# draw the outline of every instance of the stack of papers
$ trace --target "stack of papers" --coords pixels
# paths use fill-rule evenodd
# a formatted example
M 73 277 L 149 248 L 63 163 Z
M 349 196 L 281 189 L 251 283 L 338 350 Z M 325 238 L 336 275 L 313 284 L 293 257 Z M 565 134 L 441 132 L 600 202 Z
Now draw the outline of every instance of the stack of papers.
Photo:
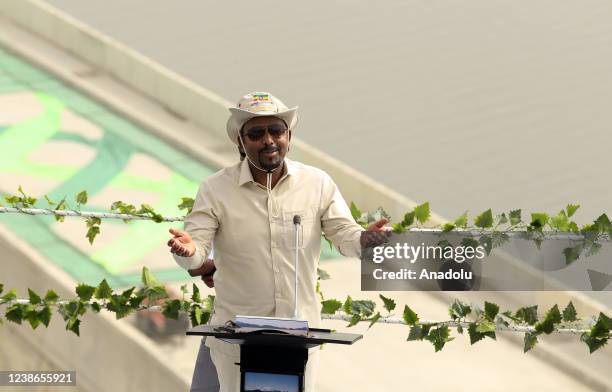
M 302 336 L 306 336 L 308 332 L 308 322 L 305 320 L 300 320 L 285 318 L 278 318 L 255 316 L 249 316 L 237 315 L 234 321 L 239 328 L 235 332 L 254 332 L 262 330 L 267 331 L 273 331 L 295 335 Z

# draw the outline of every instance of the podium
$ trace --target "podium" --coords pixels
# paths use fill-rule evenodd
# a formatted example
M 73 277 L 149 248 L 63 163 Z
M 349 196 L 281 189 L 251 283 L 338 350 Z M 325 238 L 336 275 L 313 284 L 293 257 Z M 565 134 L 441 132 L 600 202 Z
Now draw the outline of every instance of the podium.
M 187 335 L 206 336 L 211 336 L 231 344 L 238 344 L 240 348 L 240 354 L 241 392 L 272 391 L 302 392 L 304 388 L 304 373 L 308 356 L 308 349 L 318 346 L 324 343 L 350 345 L 362 338 L 359 334 L 338 333 L 325 329 L 310 328 L 305 335 L 290 334 L 270 329 L 259 329 L 247 332 L 241 332 L 239 328 L 230 328 L 223 326 L 201 325 L 187 331 Z

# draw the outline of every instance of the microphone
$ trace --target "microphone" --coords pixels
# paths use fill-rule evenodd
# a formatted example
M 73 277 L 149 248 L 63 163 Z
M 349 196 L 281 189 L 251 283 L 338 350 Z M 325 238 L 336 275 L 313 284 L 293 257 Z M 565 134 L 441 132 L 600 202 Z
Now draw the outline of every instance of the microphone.
M 294 286 L 295 290 L 294 305 L 294 319 L 298 319 L 298 276 L 299 254 L 299 230 L 301 223 L 301 218 L 298 214 L 293 217 L 293 221 L 295 229 L 295 253 L 294 257 L 295 275 Z

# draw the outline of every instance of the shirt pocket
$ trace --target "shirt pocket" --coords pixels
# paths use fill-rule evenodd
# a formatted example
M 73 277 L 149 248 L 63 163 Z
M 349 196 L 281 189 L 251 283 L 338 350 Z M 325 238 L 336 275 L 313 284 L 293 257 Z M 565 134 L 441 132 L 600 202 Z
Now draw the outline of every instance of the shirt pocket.
M 294 223 L 294 216 L 300 216 L 300 224 L 298 227 L 299 240 L 298 238 L 298 249 L 302 249 L 310 243 L 314 220 L 314 213 L 310 210 L 304 209 L 302 210 L 298 210 L 284 211 L 282 215 L 282 234 L 283 238 L 281 242 L 284 248 L 295 249 L 296 239 L 296 226 Z

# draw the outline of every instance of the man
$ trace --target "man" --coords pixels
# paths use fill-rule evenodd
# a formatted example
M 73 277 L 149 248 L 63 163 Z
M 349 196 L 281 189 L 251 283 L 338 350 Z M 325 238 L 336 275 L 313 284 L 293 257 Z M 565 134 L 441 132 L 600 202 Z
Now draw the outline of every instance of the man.
M 315 290 L 322 232 L 331 240 L 340 252 L 346 256 L 359 257 L 361 248 L 360 238 L 363 230 L 352 218 L 349 210 L 337 187 L 329 176 L 321 170 L 284 158 L 289 150 L 292 132 L 297 122 L 297 107 L 289 109 L 278 99 L 268 93 L 252 93 L 242 97 L 236 108 L 230 108 L 231 115 L 227 123 L 227 132 L 230 139 L 246 153 L 246 159 L 211 176 L 200 186 L 191 214 L 185 218 L 185 231 L 170 229 L 174 237 L 168 243 L 178 264 L 189 270 L 207 268 L 204 261 L 210 251 L 213 238 L 217 252 L 214 263 L 217 270 L 214 279 L 216 294 L 215 308 L 211 324 L 222 324 L 239 314 L 278 317 L 292 317 L 294 312 L 294 216 L 299 215 L 301 221 L 298 251 L 299 255 L 298 318 L 307 320 L 312 328 L 320 325 L 320 307 Z M 237 392 L 239 384 L 239 347 L 209 338 L 207 342 L 217 370 L 222 391 Z M 305 391 L 313 391 L 317 358 L 316 353 L 309 356 L 305 377 Z M 383 219 L 371 225 L 367 231 L 382 232 L 387 221 Z

